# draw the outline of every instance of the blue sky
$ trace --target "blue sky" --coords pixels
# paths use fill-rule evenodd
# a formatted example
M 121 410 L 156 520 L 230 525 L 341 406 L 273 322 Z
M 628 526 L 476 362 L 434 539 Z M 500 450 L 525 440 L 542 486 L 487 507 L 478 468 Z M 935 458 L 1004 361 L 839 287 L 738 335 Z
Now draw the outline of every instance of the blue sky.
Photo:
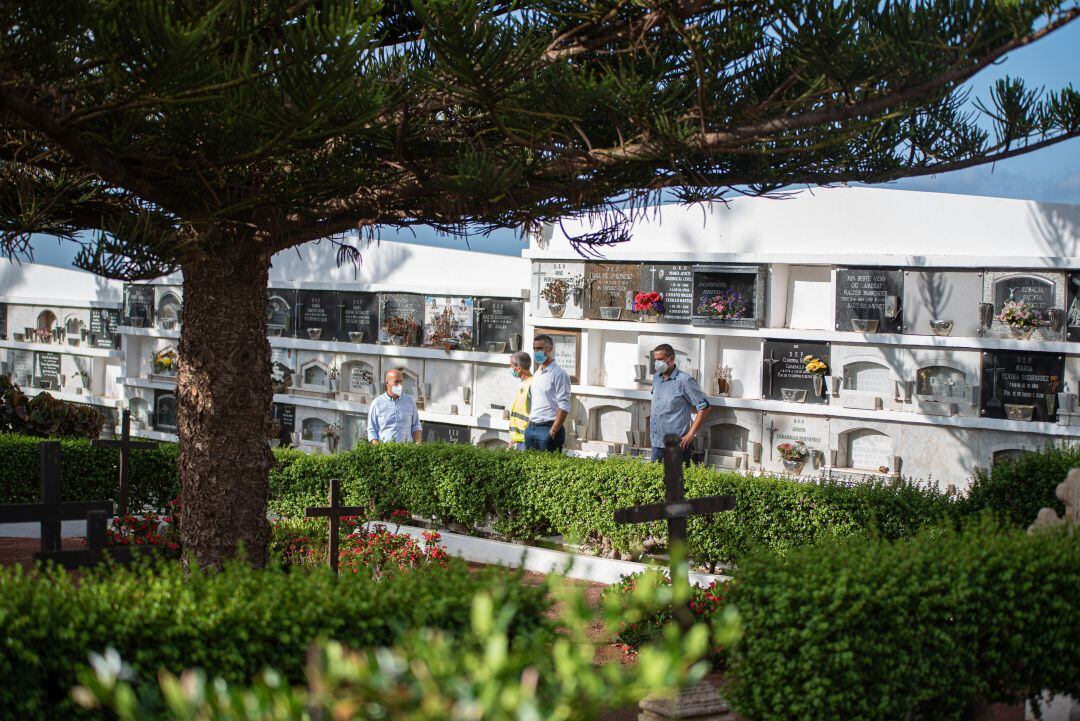
M 1080 137 L 1063 143 L 991 166 L 981 166 L 947 174 L 902 180 L 883 186 L 903 189 L 1036 200 L 1050 202 L 1080 204 Z M 1007 75 L 1024 78 L 1030 87 L 1061 88 L 1070 83 L 1077 85 L 1080 77 L 1080 21 L 1076 21 L 1039 42 L 1013 53 L 1002 62 L 982 72 L 971 83 L 972 97 L 988 97 L 988 89 L 994 81 Z M 466 239 L 441 237 L 429 228 L 416 228 L 412 230 L 382 231 L 381 238 L 438 246 L 517 255 L 525 245 L 517 233 L 509 230 Z M 40 237 L 35 240 L 35 261 L 55 265 L 69 266 L 74 253 L 72 244 L 59 244 L 54 238 Z

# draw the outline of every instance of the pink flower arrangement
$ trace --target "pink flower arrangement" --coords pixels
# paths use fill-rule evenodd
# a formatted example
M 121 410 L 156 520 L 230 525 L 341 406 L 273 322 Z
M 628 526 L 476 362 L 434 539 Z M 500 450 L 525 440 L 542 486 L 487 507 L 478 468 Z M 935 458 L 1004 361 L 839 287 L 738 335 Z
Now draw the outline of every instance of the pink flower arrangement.
M 748 308 L 748 304 L 741 294 L 731 289 L 723 289 L 713 294 L 705 296 L 697 309 L 698 314 L 707 317 L 722 319 L 737 319 L 743 317 Z

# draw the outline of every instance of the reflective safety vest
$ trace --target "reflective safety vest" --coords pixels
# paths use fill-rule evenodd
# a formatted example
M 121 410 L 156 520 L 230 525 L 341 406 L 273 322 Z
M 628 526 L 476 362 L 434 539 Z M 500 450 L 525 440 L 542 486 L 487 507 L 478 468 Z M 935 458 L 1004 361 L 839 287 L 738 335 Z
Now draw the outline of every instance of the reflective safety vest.
M 531 389 L 532 377 L 522 381 L 516 392 L 510 414 L 510 440 L 515 443 L 524 443 L 524 430 L 528 425 L 531 406 Z

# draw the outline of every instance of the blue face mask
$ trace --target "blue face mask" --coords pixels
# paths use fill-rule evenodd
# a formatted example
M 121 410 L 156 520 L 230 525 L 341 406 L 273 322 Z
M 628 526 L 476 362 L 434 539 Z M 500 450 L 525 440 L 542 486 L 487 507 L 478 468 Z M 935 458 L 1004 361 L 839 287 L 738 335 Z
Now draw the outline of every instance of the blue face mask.
M 536 363 L 543 364 L 547 359 L 546 355 L 544 351 L 534 351 L 533 357 Z
M 512 375 L 516 378 L 520 377 L 520 374 L 517 368 L 510 368 L 509 370 Z

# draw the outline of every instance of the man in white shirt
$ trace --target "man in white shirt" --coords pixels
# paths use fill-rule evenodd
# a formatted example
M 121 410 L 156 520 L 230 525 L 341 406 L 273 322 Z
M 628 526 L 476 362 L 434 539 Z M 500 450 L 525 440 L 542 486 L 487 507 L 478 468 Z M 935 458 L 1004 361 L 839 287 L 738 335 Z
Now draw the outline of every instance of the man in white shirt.
M 563 426 L 570 410 L 571 383 L 567 372 L 556 364 L 553 357 L 553 340 L 549 335 L 536 335 L 533 342 L 533 358 L 537 366 L 531 387 L 532 399 L 528 427 L 524 430 L 525 450 L 562 451 L 565 439 L 565 430 Z
M 375 398 L 369 409 L 368 430 L 369 441 L 373 444 L 388 442 L 409 442 L 410 438 L 415 443 L 421 443 L 421 426 L 415 401 L 412 397 L 403 394 L 403 372 L 397 368 L 386 372 L 384 379 L 386 392 Z

